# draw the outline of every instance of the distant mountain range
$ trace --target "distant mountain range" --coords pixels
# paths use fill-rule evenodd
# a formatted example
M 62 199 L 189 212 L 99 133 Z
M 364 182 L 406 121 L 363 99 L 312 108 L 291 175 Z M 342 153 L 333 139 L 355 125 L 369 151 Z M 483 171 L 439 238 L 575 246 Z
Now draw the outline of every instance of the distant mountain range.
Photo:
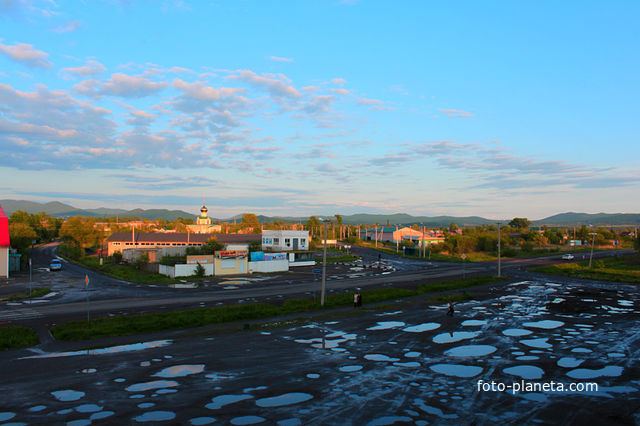
M 44 212 L 54 217 L 84 216 L 93 217 L 137 217 L 145 219 L 152 219 L 162 218 L 166 220 L 174 220 L 179 218 L 194 219 L 196 214 L 178 210 L 156 209 L 137 209 L 131 210 L 104 208 L 90 209 L 81 209 L 59 202 L 40 203 L 20 200 L 0 200 L 0 205 L 8 216 L 17 210 L 25 211 L 32 214 Z M 364 214 L 342 215 L 343 223 L 352 225 L 363 224 L 397 225 L 412 224 L 423 224 L 428 227 L 447 226 L 453 222 L 461 226 L 470 226 L 492 224 L 497 221 L 476 216 L 461 217 L 451 216 L 413 216 L 401 213 L 394 214 Z M 602 213 L 593 214 L 569 212 L 551 216 L 543 219 L 532 221 L 532 225 L 537 226 L 547 225 L 568 226 L 592 225 L 597 226 L 618 226 L 623 225 L 640 226 L 640 214 Z M 305 223 L 309 217 L 271 216 L 257 215 L 261 223 L 279 221 Z M 212 218 L 213 221 L 233 222 L 234 217 L 223 219 Z M 242 214 L 235 217 L 237 222 L 241 222 Z M 511 219 L 503 219 L 502 223 L 507 223 Z

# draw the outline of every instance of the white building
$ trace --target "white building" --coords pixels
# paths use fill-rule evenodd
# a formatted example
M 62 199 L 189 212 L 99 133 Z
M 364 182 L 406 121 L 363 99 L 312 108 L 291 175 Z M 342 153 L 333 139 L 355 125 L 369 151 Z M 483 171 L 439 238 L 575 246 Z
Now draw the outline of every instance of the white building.
M 262 233 L 262 249 L 265 251 L 296 251 L 300 250 L 304 251 L 309 250 L 309 231 L 279 230 L 264 230 Z

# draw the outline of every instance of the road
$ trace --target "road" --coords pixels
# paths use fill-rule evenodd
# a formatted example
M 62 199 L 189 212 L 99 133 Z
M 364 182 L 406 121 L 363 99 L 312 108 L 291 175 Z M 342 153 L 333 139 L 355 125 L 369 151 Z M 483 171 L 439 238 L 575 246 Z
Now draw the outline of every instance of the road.
M 131 283 L 106 276 L 66 261 L 62 272 L 54 273 L 47 270 L 50 259 L 56 256 L 57 245 L 51 244 L 33 249 L 34 279 L 41 286 L 48 286 L 58 294 L 46 302 L 9 304 L 0 308 L 0 321 L 16 321 L 34 319 L 45 319 L 49 322 L 85 318 L 88 310 L 87 291 L 84 286 L 84 276 L 88 276 L 90 281 L 89 290 L 91 314 L 93 318 L 107 315 L 193 308 L 231 303 L 239 303 L 257 301 L 276 301 L 290 297 L 319 297 L 319 281 L 305 269 L 288 274 L 273 275 L 262 280 L 242 281 L 235 279 L 219 279 L 213 285 L 202 288 L 170 288 L 164 285 L 153 286 Z M 497 267 L 496 262 L 471 262 L 465 263 L 428 262 L 382 254 L 381 264 L 393 265 L 395 271 L 361 276 L 355 274 L 336 272 L 334 264 L 328 271 L 327 292 L 353 291 L 357 289 L 390 286 L 414 286 L 425 282 L 466 276 L 496 273 Z M 502 263 L 503 275 L 522 276 L 524 268 L 562 262 L 557 254 L 543 257 L 520 259 L 505 259 Z M 365 265 L 377 264 L 379 251 L 354 246 L 353 252 L 362 257 Z M 596 259 L 608 256 L 630 254 L 632 250 L 600 251 L 593 253 Z

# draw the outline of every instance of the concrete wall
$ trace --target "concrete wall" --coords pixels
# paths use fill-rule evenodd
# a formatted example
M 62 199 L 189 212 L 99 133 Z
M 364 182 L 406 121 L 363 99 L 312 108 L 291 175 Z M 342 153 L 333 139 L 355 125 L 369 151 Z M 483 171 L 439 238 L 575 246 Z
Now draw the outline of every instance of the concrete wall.
M 0 278 L 8 278 L 9 276 L 9 247 L 0 247 Z
M 271 261 L 257 261 L 249 262 L 249 270 L 253 272 L 263 272 L 263 273 L 289 271 L 289 260 L 273 260 Z
M 159 273 L 171 277 L 171 278 L 192 276 L 196 274 L 197 264 L 193 265 L 181 264 L 176 264 L 175 266 L 159 265 Z M 210 276 L 214 275 L 214 264 L 204 264 L 202 265 L 205 270 L 205 276 Z

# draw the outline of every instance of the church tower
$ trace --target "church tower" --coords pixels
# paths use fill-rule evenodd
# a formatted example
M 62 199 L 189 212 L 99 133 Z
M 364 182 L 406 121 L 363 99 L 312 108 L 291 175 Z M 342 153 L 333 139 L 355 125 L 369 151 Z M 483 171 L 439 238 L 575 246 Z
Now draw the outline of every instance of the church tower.
M 199 225 L 210 225 L 211 223 L 211 218 L 208 217 L 208 209 L 205 204 L 205 200 L 203 197 L 203 205 L 201 209 L 200 208 L 201 214 L 196 220 L 196 224 Z

